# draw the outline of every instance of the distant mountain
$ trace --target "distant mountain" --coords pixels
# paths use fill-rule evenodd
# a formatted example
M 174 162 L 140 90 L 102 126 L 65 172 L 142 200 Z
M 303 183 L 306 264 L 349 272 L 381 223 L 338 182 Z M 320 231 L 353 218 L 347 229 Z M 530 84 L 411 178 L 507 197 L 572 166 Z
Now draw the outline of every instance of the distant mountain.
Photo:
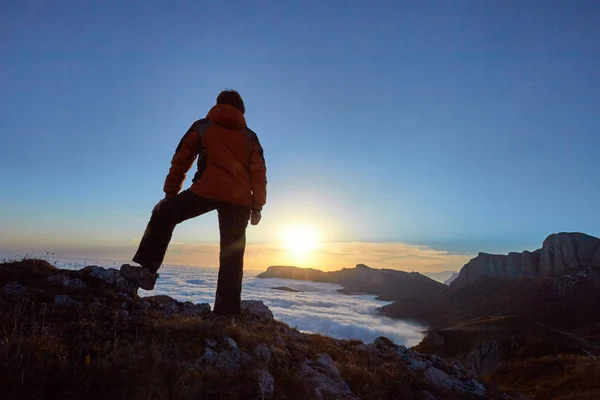
M 417 299 L 401 299 L 380 308 L 379 312 L 391 318 L 413 320 L 434 328 L 439 328 L 474 319 L 492 316 L 514 316 L 530 319 L 558 329 L 573 329 L 595 323 L 600 321 L 600 273 L 597 277 L 587 276 L 552 278 L 530 278 L 521 280 L 492 278 L 482 278 L 466 286 L 455 288 L 451 286 L 442 296 L 433 296 Z
M 309 269 L 286 266 L 273 266 L 268 268 L 266 272 L 259 274 L 257 278 L 280 278 L 335 283 L 344 287 L 340 292 L 345 294 L 356 293 L 365 293 L 377 295 L 379 299 L 389 301 L 441 296 L 448 288 L 448 287 L 419 273 L 413 272 L 408 272 L 386 269 L 375 269 L 359 263 L 355 268 L 345 268 L 341 270 L 330 272 L 325 272 L 314 269 Z
M 482 254 L 473 259 L 462 268 L 458 277 L 442 295 L 418 299 L 402 299 L 379 309 L 384 315 L 401 319 L 413 319 L 434 327 L 448 326 L 472 319 L 495 315 L 516 316 L 533 320 L 557 328 L 573 329 L 600 321 L 600 263 L 596 262 L 600 243 L 600 239 L 578 233 L 562 233 L 548 236 L 541 249 L 535 252 L 511 253 L 507 256 Z
M 489 381 L 522 393 L 530 398 L 583 400 L 600 398 L 600 239 L 580 233 L 551 234 L 543 243 L 542 248 L 533 252 L 513 253 L 506 255 L 479 254 L 462 268 L 459 275 L 441 295 L 398 300 L 379 309 L 380 313 L 393 318 L 413 320 L 429 326 L 429 331 L 425 339 L 415 348 L 419 351 L 461 362 L 477 373 L 486 376 Z
M 453 274 L 447 279 L 443 282 L 444 284 L 449 286 L 459 275 L 459 272 L 453 272 Z
M 438 282 L 446 284 L 445 282 L 449 279 L 451 279 L 455 274 L 458 275 L 458 271 L 442 271 L 440 272 L 423 272 L 422 274 Z
M 594 269 L 600 269 L 600 239 L 581 233 L 560 233 L 550 235 L 543 243 L 542 248 L 533 252 L 525 251 L 521 253 L 512 252 L 507 255 L 496 255 L 480 253 L 462 268 L 458 277 L 452 282 L 452 287 L 458 287 L 467 285 L 483 277 L 517 279 L 544 277 L 557 277 L 565 275 L 581 273 L 585 270 Z

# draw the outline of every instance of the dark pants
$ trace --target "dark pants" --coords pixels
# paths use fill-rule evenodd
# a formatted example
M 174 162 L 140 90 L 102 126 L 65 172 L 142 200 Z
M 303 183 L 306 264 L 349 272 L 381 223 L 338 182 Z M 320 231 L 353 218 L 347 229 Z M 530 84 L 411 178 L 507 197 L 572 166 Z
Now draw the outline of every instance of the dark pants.
M 246 240 L 245 234 L 250 214 L 250 209 L 245 207 L 216 201 L 200 197 L 187 189 L 175 197 L 167 199 L 152 215 L 133 261 L 153 272 L 157 271 L 162 264 L 173 232 L 176 225 L 184 221 L 217 209 L 218 213 L 220 236 L 220 264 L 214 309 L 214 313 L 218 315 L 234 315 L 239 314 L 240 310 L 243 270 L 243 262 Z

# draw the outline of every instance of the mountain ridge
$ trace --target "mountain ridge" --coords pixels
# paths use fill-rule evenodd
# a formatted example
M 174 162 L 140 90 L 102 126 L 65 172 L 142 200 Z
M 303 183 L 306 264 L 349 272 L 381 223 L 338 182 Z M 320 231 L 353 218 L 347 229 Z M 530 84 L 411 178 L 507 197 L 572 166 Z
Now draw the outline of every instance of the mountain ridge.
M 393 301 L 408 298 L 418 298 L 424 296 L 438 295 L 448 290 L 447 286 L 417 272 L 409 272 L 386 269 L 375 269 L 359 263 L 355 268 L 344 268 L 340 270 L 328 272 L 310 268 L 301 268 L 289 266 L 271 266 L 264 272 L 256 276 L 261 279 L 272 278 L 279 278 L 334 283 L 344 287 L 338 291 L 345 294 L 363 293 L 376 295 L 378 299 L 385 301 Z
M 593 236 L 577 232 L 562 232 L 549 235 L 543 242 L 541 248 L 534 251 L 511 252 L 506 255 L 484 253 L 480 252 L 477 257 L 470 260 L 461 270 L 457 278 L 451 283 L 451 287 L 457 287 L 466 285 L 484 276 L 497 278 L 520 279 L 543 277 L 554 277 L 564 275 L 582 268 L 600 268 L 600 239 Z

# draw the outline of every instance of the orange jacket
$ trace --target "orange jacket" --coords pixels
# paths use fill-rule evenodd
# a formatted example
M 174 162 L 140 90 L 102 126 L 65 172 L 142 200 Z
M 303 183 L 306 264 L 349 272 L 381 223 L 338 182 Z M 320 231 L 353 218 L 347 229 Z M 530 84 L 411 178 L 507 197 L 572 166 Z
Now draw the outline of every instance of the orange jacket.
M 225 104 L 213 106 L 205 119 L 194 122 L 181 140 L 172 159 L 170 171 L 165 181 L 164 190 L 167 197 L 176 196 L 181 189 L 183 182 L 196 157 L 198 157 L 198 170 L 193 178 L 192 191 L 202 197 L 261 210 L 266 202 L 266 169 L 263 151 L 256 134 L 246 126 L 244 115 L 235 107 Z

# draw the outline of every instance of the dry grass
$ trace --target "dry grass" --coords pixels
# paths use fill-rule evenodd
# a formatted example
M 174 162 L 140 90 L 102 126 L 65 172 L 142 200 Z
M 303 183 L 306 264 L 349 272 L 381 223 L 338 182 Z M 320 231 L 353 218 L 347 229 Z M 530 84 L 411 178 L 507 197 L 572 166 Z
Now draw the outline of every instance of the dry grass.
M 0 265 L 0 287 L 9 282 L 18 281 L 33 289 L 24 297 L 0 296 L 0 397 L 4 400 L 43 399 L 126 399 L 131 400 L 178 399 L 260 399 L 261 395 L 255 372 L 259 366 L 251 363 L 237 372 L 229 373 L 206 367 L 194 368 L 194 364 L 204 351 L 206 338 L 221 341 L 226 336 L 233 338 L 242 350 L 251 353 L 257 344 L 264 343 L 271 347 L 272 359 L 268 369 L 275 379 L 275 399 L 313 399 L 311 388 L 299 371 L 306 359 L 315 359 L 319 353 L 328 353 L 333 358 L 342 376 L 354 393 L 364 399 L 395 399 L 400 392 L 405 399 L 421 399 L 425 384 L 410 373 L 405 365 L 394 358 L 375 356 L 359 349 L 360 341 L 340 341 L 321 335 L 302 334 L 279 322 L 263 323 L 241 319 L 233 326 L 220 326 L 196 317 L 168 316 L 158 311 L 135 311 L 135 300 L 128 300 L 129 318 L 120 318 L 118 314 L 122 300 L 115 299 L 109 289 L 87 282 L 90 290 L 80 293 L 67 293 L 84 305 L 80 309 L 56 307 L 52 302 L 57 289 L 45 283 L 49 275 L 57 273 L 56 269 L 45 262 L 29 260 L 23 262 Z M 106 299 L 104 306 L 90 306 L 95 296 Z M 81 278 L 76 271 L 60 272 Z
M 545 357 L 518 362 L 510 363 L 494 372 L 488 379 L 507 388 L 511 388 L 535 399 L 562 400 L 595 400 L 600 399 L 600 361 L 596 358 L 576 356 L 556 356 L 554 357 Z

